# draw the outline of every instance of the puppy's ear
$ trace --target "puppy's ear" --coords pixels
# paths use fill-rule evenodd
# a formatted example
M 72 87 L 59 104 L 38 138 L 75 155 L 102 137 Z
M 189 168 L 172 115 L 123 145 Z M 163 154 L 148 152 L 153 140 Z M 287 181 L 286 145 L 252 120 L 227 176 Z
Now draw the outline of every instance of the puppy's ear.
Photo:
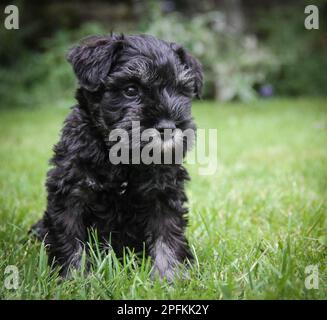
M 181 45 L 172 42 L 171 46 L 181 61 L 181 62 L 193 71 L 194 79 L 194 92 L 197 98 L 200 98 L 201 96 L 203 84 L 203 71 L 201 63 L 184 49 Z
M 71 64 L 78 80 L 81 86 L 89 91 L 96 91 L 104 81 L 115 61 L 115 59 L 119 50 L 122 46 L 122 37 L 108 36 L 109 37 L 92 36 L 86 38 L 77 46 L 72 48 L 67 55 L 67 59 Z

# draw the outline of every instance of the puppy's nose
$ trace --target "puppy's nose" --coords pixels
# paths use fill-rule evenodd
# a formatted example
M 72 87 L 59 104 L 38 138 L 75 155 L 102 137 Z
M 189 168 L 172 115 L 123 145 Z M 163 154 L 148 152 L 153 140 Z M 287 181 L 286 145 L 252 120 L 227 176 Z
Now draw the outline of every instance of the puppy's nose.
M 163 119 L 159 121 L 155 127 L 156 130 L 158 130 L 161 136 L 161 139 L 170 139 L 172 136 L 174 129 L 176 129 L 176 126 L 174 122 L 170 120 L 164 119 Z M 166 133 L 166 137 L 165 134 L 165 130 L 167 130 L 171 131 Z M 169 133 L 171 134 L 168 134 Z
M 160 121 L 159 121 L 155 127 L 156 131 L 157 129 L 161 135 L 162 138 L 164 138 L 164 133 L 166 129 L 170 129 L 171 133 L 175 128 L 176 130 L 176 126 L 174 122 L 170 120 L 164 119 Z

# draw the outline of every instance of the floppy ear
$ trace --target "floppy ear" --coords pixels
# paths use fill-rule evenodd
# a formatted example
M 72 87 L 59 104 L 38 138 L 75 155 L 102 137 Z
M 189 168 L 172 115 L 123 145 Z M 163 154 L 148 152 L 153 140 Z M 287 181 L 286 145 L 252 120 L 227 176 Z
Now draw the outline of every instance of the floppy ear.
M 72 48 L 67 55 L 67 59 L 71 64 L 81 87 L 85 88 L 89 91 L 96 91 L 101 85 L 108 74 L 114 62 L 117 53 L 122 44 L 122 38 L 110 37 L 91 36 L 86 38 L 77 46 Z
M 194 79 L 194 92 L 197 98 L 200 98 L 202 92 L 203 82 L 203 71 L 201 63 L 184 49 L 182 46 L 175 43 L 172 43 L 172 48 L 176 53 L 179 58 L 180 58 L 181 62 L 193 71 Z

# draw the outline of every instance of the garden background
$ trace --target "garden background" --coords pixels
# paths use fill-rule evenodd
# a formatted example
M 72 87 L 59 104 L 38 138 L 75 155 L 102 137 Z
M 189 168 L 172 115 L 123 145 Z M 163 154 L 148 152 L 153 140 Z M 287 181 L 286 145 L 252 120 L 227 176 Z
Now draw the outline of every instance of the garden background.
M 6 30 L 0 19 L 0 299 L 154 299 L 193 299 L 197 298 L 218 299 L 327 299 L 327 202 L 327 1 L 194 0 L 148 1 L 59 1 L 12 1 L 19 9 L 19 30 Z M 203 100 L 194 103 L 193 113 L 199 128 L 218 128 L 219 169 L 215 175 L 201 176 L 196 165 L 188 165 L 192 179 L 187 188 L 190 204 L 190 222 L 187 232 L 196 258 L 188 281 L 178 280 L 173 285 L 149 279 L 151 265 L 147 259 L 140 261 L 131 252 L 120 262 L 112 255 L 93 251 L 93 270 L 87 277 L 77 271 L 72 279 L 62 282 L 47 267 L 44 247 L 27 236 L 28 228 L 42 215 L 46 201 L 44 183 L 54 143 L 58 140 L 63 120 L 74 103 L 75 77 L 64 57 L 69 48 L 80 39 L 91 34 L 107 34 L 111 32 L 124 33 L 149 33 L 164 39 L 183 44 L 203 63 L 205 76 Z M 310 4 L 319 8 L 319 30 L 306 30 L 304 7 Z M 17 266 L 19 273 L 18 289 L 7 289 L 3 284 L 7 265 Z M 319 285 L 316 290 L 306 286 L 307 267 L 312 265 L 318 269 Z M 4 22 L 7 2 L 1 1 L 0 10 Z

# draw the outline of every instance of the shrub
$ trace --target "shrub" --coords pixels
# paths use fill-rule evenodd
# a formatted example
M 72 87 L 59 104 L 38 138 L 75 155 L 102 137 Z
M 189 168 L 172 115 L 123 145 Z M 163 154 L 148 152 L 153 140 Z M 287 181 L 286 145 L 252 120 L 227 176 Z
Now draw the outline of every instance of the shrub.
M 178 42 L 184 45 L 202 62 L 205 72 L 205 86 L 204 97 L 213 97 L 218 100 L 225 100 L 239 99 L 243 101 L 248 101 L 254 99 L 257 94 L 254 87 L 265 83 L 268 73 L 278 65 L 276 60 L 269 50 L 259 45 L 255 36 L 238 34 L 226 22 L 225 16 L 220 12 L 209 12 L 211 13 L 201 14 L 189 19 L 187 19 L 177 14 L 172 14 L 165 16 L 159 16 L 153 19 L 145 31 L 149 33 L 169 41 Z
M 282 95 L 302 96 L 307 95 L 326 95 L 327 79 L 327 74 L 325 71 L 327 68 L 326 22 L 322 19 L 324 10 L 327 11 L 327 4 L 319 1 L 320 23 L 319 30 L 306 30 L 304 27 L 304 13 L 305 1 L 301 1 L 301 5 L 280 8 L 278 7 L 274 8 L 270 11 L 269 16 L 262 14 L 257 15 L 262 18 L 258 20 L 255 29 L 260 33 L 264 44 L 270 47 L 279 62 L 279 67 L 269 73 L 268 80 L 272 83 L 276 90 L 277 94 Z
M 68 48 L 74 43 L 86 36 L 92 34 L 105 34 L 104 28 L 97 24 L 85 24 L 82 28 L 72 31 L 61 30 L 54 34 L 52 38 L 44 39 L 41 44 L 42 52 L 30 51 L 25 50 L 15 62 L 8 66 L 0 66 L 0 75 L 1 79 L 5 79 L 0 86 L 0 95 L 2 99 L 0 107 L 4 108 L 8 106 L 33 106 L 48 103 L 59 99 L 72 98 L 72 93 L 75 86 L 75 79 L 70 66 L 65 59 Z

